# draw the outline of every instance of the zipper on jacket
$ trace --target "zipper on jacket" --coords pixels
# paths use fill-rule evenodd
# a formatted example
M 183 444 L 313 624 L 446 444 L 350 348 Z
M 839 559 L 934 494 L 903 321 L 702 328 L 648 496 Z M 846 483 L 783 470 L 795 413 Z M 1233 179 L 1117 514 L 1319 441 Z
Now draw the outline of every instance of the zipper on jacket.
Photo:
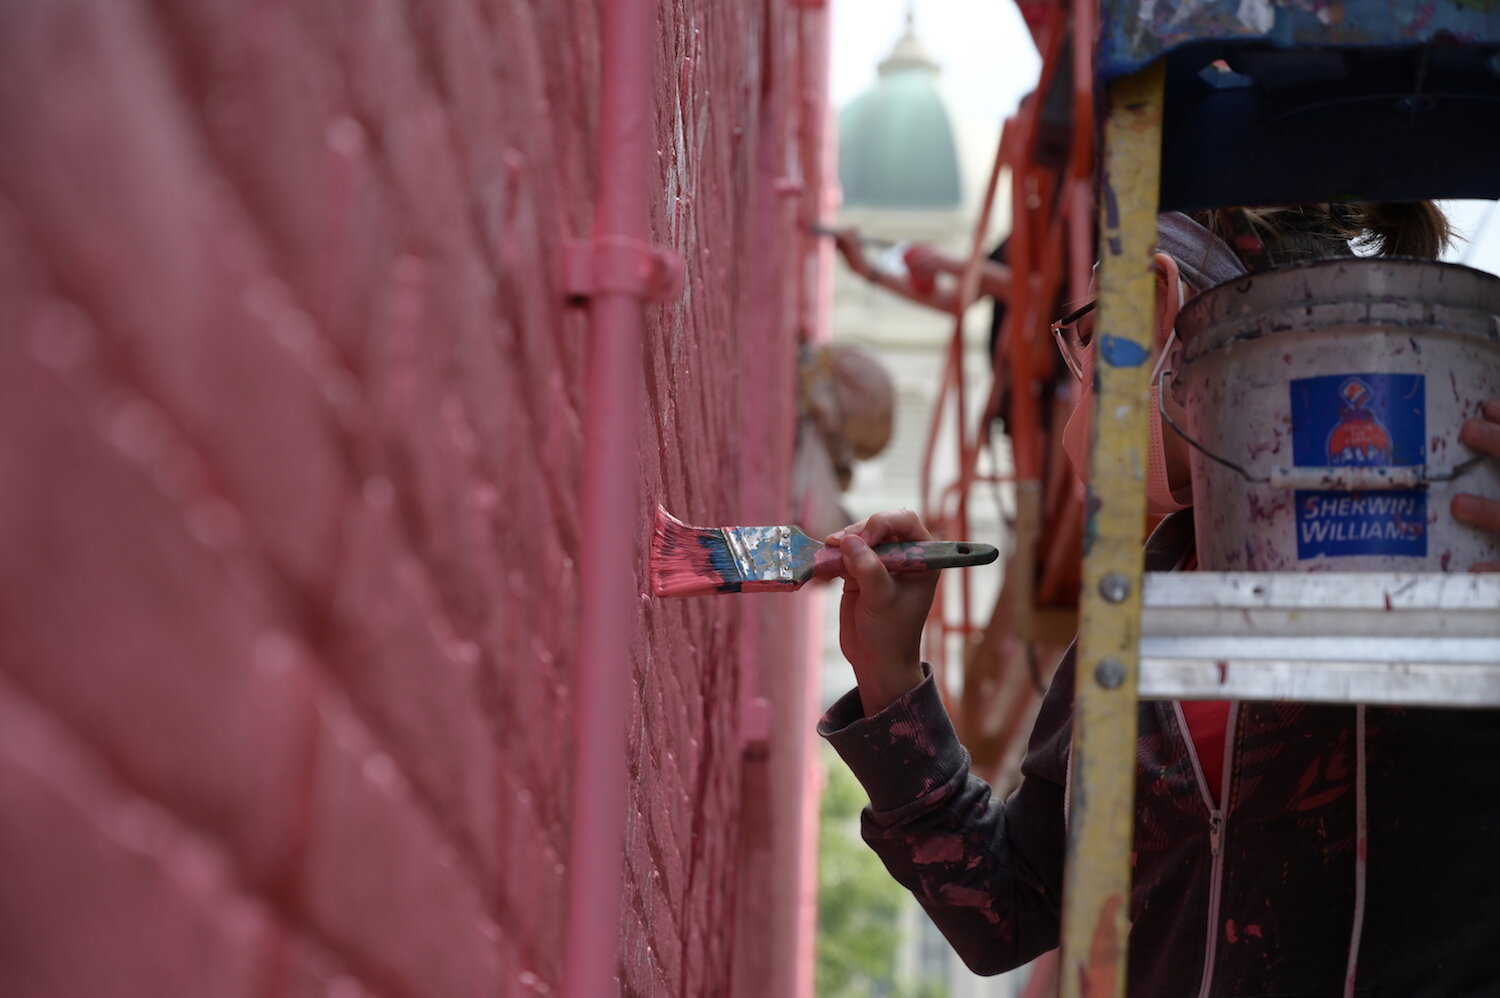
M 1223 861 L 1221 846 L 1224 820 L 1222 811 L 1216 808 L 1210 813 L 1210 839 L 1212 863 L 1203 974 L 1198 998 L 1210 998 L 1218 935 L 1217 929 L 1221 900 Z
M 1223 874 L 1223 835 L 1232 771 L 1239 702 L 1231 701 L 1226 725 L 1224 763 L 1220 786 L 1220 801 L 1216 802 L 1212 798 L 1181 703 L 1174 701 L 1173 705 L 1179 727 L 1186 744 L 1201 794 L 1209 812 L 1209 837 L 1212 861 L 1204 961 L 1199 998 L 1211 998 L 1214 965 L 1216 957 Z

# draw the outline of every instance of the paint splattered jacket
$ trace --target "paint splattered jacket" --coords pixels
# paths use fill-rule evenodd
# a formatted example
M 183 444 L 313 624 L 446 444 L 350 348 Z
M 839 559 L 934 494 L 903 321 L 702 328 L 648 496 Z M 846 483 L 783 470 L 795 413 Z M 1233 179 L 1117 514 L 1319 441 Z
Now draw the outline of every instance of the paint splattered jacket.
M 1230 709 L 1222 797 L 1211 801 L 1177 703 L 1141 704 L 1128 983 L 1132 996 L 1335 996 L 1343 994 L 1356 916 L 1355 808 L 1363 781 L 1369 828 L 1355 993 L 1377 997 L 1500 995 L 1500 712 L 1367 708 L 1363 780 L 1357 778 L 1355 707 L 1243 702 Z M 930 679 L 874 717 L 865 720 L 853 692 L 834 705 L 818 727 L 865 785 L 872 802 L 863 815 L 863 835 L 896 879 L 911 890 L 972 969 L 997 974 L 1058 945 L 1074 671 L 1071 651 L 1059 668 L 1034 725 L 1018 789 L 1003 803 L 974 775 Z M 1163 570 L 1178 565 L 1192 538 L 1190 515 L 1179 515 L 1157 532 L 1147 550 L 1148 568 Z

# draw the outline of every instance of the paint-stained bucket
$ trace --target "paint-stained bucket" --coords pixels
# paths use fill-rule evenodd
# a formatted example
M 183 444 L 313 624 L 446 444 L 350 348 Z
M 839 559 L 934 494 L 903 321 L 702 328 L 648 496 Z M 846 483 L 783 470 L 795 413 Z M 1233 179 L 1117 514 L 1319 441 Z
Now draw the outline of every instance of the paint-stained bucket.
M 1455 522 L 1449 502 L 1459 491 L 1500 498 L 1500 466 L 1459 442 L 1460 429 L 1487 398 L 1500 397 L 1500 279 L 1472 268 L 1417 260 L 1350 258 L 1292 266 L 1250 275 L 1202 294 L 1182 308 L 1176 326 L 1182 345 L 1169 389 L 1188 417 L 1199 567 L 1220 571 L 1464 571 L 1477 562 L 1500 561 L 1500 537 Z

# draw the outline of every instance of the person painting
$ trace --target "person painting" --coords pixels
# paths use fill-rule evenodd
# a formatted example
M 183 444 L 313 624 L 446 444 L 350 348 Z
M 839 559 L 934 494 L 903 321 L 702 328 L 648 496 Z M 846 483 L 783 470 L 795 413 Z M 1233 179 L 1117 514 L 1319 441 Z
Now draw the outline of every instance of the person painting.
M 944 253 L 928 242 L 889 245 L 889 252 L 898 252 L 902 267 L 898 270 L 872 263 L 865 254 L 865 239 L 856 227 L 827 231 L 834 238 L 836 247 L 853 273 L 914 303 L 951 315 L 959 315 L 980 296 L 991 296 L 1001 310 L 1010 286 L 1011 270 L 1003 261 L 1004 242 L 979 264 L 977 284 L 972 298 L 961 302 L 959 285 L 968 261 Z
M 1500 862 L 1491 853 L 1500 831 L 1500 712 L 1263 702 L 1202 704 L 1140 703 L 1128 990 L 1133 996 L 1443 996 L 1500 994 Z M 1002 802 L 973 774 L 918 649 L 936 578 L 889 575 L 869 548 L 877 543 L 930 538 L 915 513 L 878 513 L 829 537 L 841 550 L 848 576 L 840 610 L 840 648 L 854 667 L 858 686 L 829 709 L 818 727 L 870 793 L 862 833 L 896 879 L 910 889 L 972 970 L 991 975 L 1020 965 L 1058 945 L 1072 734 L 1073 650 L 1064 657 L 1037 717 L 1016 791 Z M 1380 253 L 1436 256 L 1448 235 L 1446 223 L 1431 205 L 1317 207 L 1260 211 L 1249 216 L 1272 263 L 1347 254 L 1349 239 L 1368 239 Z M 1236 226 L 1219 217 L 1162 215 L 1157 266 L 1199 292 L 1247 269 L 1222 236 L 1237 240 Z M 1146 544 L 1149 571 L 1186 570 L 1194 558 L 1191 508 L 1168 515 Z M 1153 510 L 1165 512 L 1191 503 L 1185 455 L 1154 432 Z M 1463 426 L 1462 441 L 1483 454 L 1500 459 L 1500 398 Z M 1500 498 L 1460 495 L 1451 504 L 1457 521 L 1500 532 Z M 1069 329 L 1062 339 L 1071 367 L 1087 378 L 1092 362 L 1087 330 Z M 1356 802 L 1368 820 L 1367 854 L 1356 850 Z M 1075 440 L 1088 440 L 1074 425 L 1087 419 L 1087 397 L 1068 428 Z

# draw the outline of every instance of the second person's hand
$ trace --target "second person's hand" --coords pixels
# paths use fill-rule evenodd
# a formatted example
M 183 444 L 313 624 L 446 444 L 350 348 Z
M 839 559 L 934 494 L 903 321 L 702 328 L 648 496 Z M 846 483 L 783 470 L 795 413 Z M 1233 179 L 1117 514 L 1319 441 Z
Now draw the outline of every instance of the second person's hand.
M 1493 459 L 1500 459 L 1500 399 L 1489 399 L 1482 404 L 1479 416 L 1466 422 L 1461 431 L 1461 442 Z M 1500 499 L 1484 497 L 1467 493 L 1461 493 L 1454 496 L 1450 506 L 1452 514 L 1457 521 L 1479 529 L 1500 533 Z M 1500 563 L 1487 562 L 1471 566 L 1472 572 L 1500 572 Z

